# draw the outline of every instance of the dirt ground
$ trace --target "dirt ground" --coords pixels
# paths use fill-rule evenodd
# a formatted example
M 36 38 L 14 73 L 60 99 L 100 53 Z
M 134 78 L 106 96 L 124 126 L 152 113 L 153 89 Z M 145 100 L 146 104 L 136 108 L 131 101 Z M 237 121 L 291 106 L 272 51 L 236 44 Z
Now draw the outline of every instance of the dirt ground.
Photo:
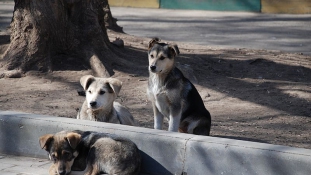
M 211 46 L 203 46 L 178 43 L 181 53 L 177 58 L 179 63 L 190 66 L 198 81 L 195 85 L 203 99 L 206 107 L 212 115 L 211 137 L 221 137 L 282 145 L 311 149 L 311 56 L 273 51 L 241 49 L 222 49 Z M 82 90 L 79 81 L 80 77 L 91 73 L 90 69 L 79 70 L 67 62 L 60 64 L 56 71 L 50 73 L 30 72 L 20 78 L 0 78 L 0 110 L 8 110 L 75 118 L 78 110 L 84 101 L 84 97 L 78 95 L 77 90 Z M 147 99 L 146 92 L 148 75 L 147 44 L 151 38 L 143 38 L 112 32 L 108 32 L 111 40 L 119 37 L 125 41 L 125 48 L 120 49 L 128 63 L 127 65 L 117 63 L 113 65 L 115 73 L 114 77 L 119 79 L 124 83 L 117 100 L 129 108 L 140 127 L 153 128 L 153 115 L 151 104 Z M 8 32 L 0 32 L 0 59 L 10 41 Z

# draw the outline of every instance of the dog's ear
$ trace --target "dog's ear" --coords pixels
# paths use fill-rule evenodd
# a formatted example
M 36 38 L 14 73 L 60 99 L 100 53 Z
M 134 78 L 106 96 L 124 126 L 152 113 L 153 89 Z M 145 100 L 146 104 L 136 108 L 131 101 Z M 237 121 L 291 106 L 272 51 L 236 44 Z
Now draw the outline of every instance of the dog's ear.
M 42 136 L 39 138 L 40 147 L 45 150 L 48 151 L 48 147 L 53 139 L 53 136 L 55 135 L 51 134 L 47 134 Z
M 122 82 L 119 80 L 115 78 L 107 78 L 107 81 L 115 94 L 118 95 L 120 91 L 122 86 Z
M 150 50 L 154 45 L 155 44 L 159 42 L 161 40 L 158 38 L 154 38 L 149 42 L 148 46 L 148 50 Z
M 80 143 L 81 139 L 81 135 L 77 133 L 70 132 L 69 134 L 68 132 L 65 138 L 73 149 L 76 149 L 77 145 Z
M 180 53 L 179 49 L 177 45 L 170 45 L 172 44 L 168 45 L 168 47 L 170 50 L 170 52 L 174 57 L 180 54 Z
M 82 77 L 81 76 L 80 83 L 84 89 L 85 90 L 87 90 L 90 85 L 94 80 L 95 82 L 95 77 L 91 75 L 86 75 Z

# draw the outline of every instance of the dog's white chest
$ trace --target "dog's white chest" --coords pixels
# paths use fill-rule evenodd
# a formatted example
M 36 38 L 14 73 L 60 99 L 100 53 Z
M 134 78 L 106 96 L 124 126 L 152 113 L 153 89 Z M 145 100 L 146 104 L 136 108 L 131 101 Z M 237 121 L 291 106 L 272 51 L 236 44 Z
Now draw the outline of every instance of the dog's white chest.
M 168 102 L 167 91 L 166 91 L 164 86 L 156 79 L 152 79 L 152 86 L 150 86 L 148 90 L 149 92 L 149 98 L 151 98 L 152 102 L 153 100 L 157 108 L 164 116 L 168 117 L 169 115 L 169 106 Z

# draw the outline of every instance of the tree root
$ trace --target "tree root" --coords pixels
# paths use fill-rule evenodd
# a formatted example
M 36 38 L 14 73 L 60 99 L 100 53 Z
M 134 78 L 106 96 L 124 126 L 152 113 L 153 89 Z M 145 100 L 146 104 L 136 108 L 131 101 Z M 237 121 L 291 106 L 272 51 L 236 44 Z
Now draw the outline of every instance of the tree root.
M 23 74 L 22 71 L 18 70 L 11 70 L 1 71 L 0 69 L 0 78 L 21 78 Z
M 93 71 L 95 76 L 103 77 L 107 78 L 112 76 L 113 75 L 113 71 L 110 67 L 109 65 L 105 66 L 100 59 L 96 54 L 92 54 L 90 58 L 89 57 L 89 61 L 92 71 Z

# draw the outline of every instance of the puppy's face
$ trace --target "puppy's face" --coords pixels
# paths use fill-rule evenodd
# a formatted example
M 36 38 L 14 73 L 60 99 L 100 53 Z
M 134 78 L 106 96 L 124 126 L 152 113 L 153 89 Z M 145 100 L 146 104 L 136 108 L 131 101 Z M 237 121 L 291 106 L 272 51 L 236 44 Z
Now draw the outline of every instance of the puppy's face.
M 88 107 L 88 108 L 96 110 L 96 109 L 107 108 L 111 107 L 119 92 L 121 88 L 122 84 L 122 82 L 114 78 L 96 78 L 90 75 L 86 75 L 81 78 L 80 82 L 86 92 L 86 99 Z
M 81 135 L 75 133 L 63 131 L 61 132 L 54 134 L 56 135 L 48 134 L 41 136 L 39 140 L 41 148 L 46 150 L 49 154 L 49 158 L 53 161 L 53 164 L 50 169 L 49 172 L 50 175 L 54 174 L 57 175 L 67 175 L 71 172 L 71 168 L 73 164 L 74 160 L 78 155 L 79 154 L 76 150 L 77 145 L 78 145 L 81 140 Z
M 178 45 L 170 45 L 163 43 L 159 43 L 158 41 L 160 40 L 156 39 L 154 39 L 149 42 L 148 60 L 149 58 L 149 71 L 153 73 L 161 74 L 162 73 L 166 73 L 170 71 L 174 66 L 175 62 L 175 56 L 179 54 L 179 50 L 177 46 Z
M 112 89 L 109 85 L 109 84 L 104 81 L 94 81 L 86 90 L 86 100 L 89 108 L 93 109 L 104 108 L 111 106 L 116 97 Z

